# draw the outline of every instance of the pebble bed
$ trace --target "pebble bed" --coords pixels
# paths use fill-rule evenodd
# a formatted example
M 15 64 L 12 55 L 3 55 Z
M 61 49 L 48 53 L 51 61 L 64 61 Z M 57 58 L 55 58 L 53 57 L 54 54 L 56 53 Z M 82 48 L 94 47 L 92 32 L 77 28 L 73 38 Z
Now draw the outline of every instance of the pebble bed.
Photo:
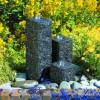
M 9 90 L 4 90 L 0 91 L 0 100 L 72 100 L 70 99 L 75 100 L 100 100 L 100 91 L 98 90 L 92 90 L 84 89 L 70 90 L 66 89 L 54 90 L 48 90 L 50 89 L 46 90 L 41 90 L 41 91 L 39 90 L 35 91 L 28 89 L 15 89 L 17 90 L 7 91 Z
M 56 83 L 45 82 L 41 83 L 41 84 L 34 80 L 33 82 L 32 80 L 24 83 L 23 81 L 22 83 L 20 82 L 22 81 L 16 82 L 21 84 L 22 85 L 18 84 L 17 85 L 17 87 L 12 87 L 10 83 L 7 83 L 0 86 L 0 100 L 100 100 L 100 81 L 95 79 L 90 80 L 90 81 L 83 75 L 80 82 L 75 81 L 71 81 L 67 82 L 68 81 L 62 81 L 59 85 Z

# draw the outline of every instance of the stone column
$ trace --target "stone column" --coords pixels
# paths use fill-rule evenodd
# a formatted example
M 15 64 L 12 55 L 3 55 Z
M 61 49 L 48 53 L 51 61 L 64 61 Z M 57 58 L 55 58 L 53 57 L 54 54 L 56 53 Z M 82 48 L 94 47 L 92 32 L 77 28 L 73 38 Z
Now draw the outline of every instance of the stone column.
M 31 79 L 39 79 L 44 68 L 46 68 L 51 65 L 52 61 L 52 56 L 51 58 L 52 50 L 52 46 L 51 31 L 51 22 L 50 20 L 45 18 L 35 17 L 36 18 L 31 18 L 27 20 L 26 31 L 27 38 L 26 47 L 26 60 L 27 70 L 26 68 L 28 76 Z
M 69 62 L 67 62 L 63 60 L 59 60 L 59 61 L 53 63 L 50 71 L 50 78 L 52 82 L 61 83 L 59 82 L 66 81 L 70 81 L 75 79 L 75 75 L 81 71 L 80 66 L 73 64 Z
M 52 58 L 53 56 L 52 61 L 55 62 L 59 60 L 64 60 L 68 62 L 72 62 L 72 40 L 69 38 L 64 38 L 63 36 L 59 35 L 53 39 L 52 44 L 53 48 L 52 46 Z

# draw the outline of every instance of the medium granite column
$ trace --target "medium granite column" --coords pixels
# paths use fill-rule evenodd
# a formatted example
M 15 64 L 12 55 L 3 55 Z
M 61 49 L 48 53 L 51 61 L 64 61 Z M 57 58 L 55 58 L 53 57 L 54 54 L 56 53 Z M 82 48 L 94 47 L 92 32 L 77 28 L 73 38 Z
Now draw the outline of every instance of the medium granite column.
M 59 35 L 56 37 L 55 36 L 52 42 L 52 62 L 55 62 L 59 60 L 64 60 L 68 62 L 72 62 L 72 40 L 69 38 L 64 38 L 63 36 Z
M 27 36 L 26 49 L 26 63 L 27 67 L 26 71 L 27 69 L 28 78 L 31 79 L 39 79 L 43 70 L 51 65 L 52 61 L 52 56 L 51 58 L 52 51 L 52 47 L 51 32 L 51 22 L 50 20 L 45 18 L 44 18 L 37 17 L 33 18 L 27 20 L 26 32 Z

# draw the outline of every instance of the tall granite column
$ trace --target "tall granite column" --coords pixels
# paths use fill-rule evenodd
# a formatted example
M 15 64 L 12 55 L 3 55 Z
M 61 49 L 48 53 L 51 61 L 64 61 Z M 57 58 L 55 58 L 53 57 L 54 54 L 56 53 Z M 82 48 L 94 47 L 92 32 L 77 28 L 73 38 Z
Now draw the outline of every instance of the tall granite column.
M 52 48 L 51 32 L 51 22 L 50 20 L 45 18 L 36 17 L 34 18 L 28 19 L 27 22 L 26 31 L 27 35 L 26 50 L 26 63 L 27 67 L 26 71 L 27 69 L 28 78 L 33 79 L 39 79 L 39 77 L 40 77 L 43 70 L 44 69 L 50 66 L 52 62 L 52 56 L 51 58 Z

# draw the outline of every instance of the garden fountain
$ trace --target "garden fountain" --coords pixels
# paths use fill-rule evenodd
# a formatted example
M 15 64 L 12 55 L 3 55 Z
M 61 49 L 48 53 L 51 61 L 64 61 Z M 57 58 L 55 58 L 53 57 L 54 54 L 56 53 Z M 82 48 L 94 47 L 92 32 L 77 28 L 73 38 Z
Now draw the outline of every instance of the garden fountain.
M 49 68 L 50 81 L 54 81 L 58 83 L 62 81 L 68 81 L 74 79 L 75 75 L 79 70 L 80 69 L 79 66 L 72 64 L 72 42 L 70 38 L 64 38 L 64 37 L 59 35 L 53 39 L 52 40 L 51 33 L 51 21 L 49 19 L 38 17 L 34 17 L 36 18 L 31 18 L 27 20 L 27 24 L 26 28 L 27 32 L 26 31 L 27 35 L 26 50 L 26 61 L 28 78 L 30 79 L 34 79 L 38 80 L 41 76 L 44 70 Z

